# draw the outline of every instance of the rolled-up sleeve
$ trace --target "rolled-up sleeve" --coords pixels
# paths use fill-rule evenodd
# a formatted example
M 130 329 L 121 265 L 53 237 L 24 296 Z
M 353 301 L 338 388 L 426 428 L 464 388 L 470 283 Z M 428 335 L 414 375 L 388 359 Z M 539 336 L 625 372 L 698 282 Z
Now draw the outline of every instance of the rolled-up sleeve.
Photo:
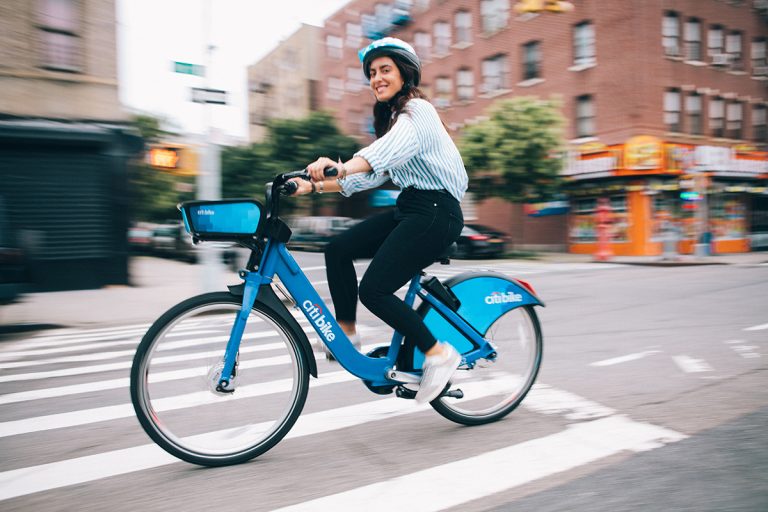
M 355 155 L 363 158 L 371 165 L 373 174 L 380 176 L 388 170 L 401 166 L 419 153 L 418 133 L 410 116 L 404 112 L 398 119 L 390 131 L 367 147 L 360 150 Z
M 389 173 L 383 173 L 378 176 L 372 172 L 364 173 L 353 174 L 349 176 L 344 180 L 340 180 L 339 183 L 341 186 L 340 194 L 348 197 L 357 192 L 377 187 L 387 182 L 390 178 Z

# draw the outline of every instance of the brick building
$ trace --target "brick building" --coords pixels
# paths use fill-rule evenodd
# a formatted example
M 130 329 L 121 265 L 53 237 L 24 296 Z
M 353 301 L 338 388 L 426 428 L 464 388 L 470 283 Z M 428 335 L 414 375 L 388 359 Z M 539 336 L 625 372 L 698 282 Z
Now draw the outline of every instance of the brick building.
M 322 28 L 305 24 L 266 56 L 248 68 L 249 141 L 254 142 L 261 142 L 266 134 L 266 124 L 271 119 L 294 119 L 306 117 L 310 112 L 317 109 L 318 56 L 322 52 L 321 41 Z
M 35 291 L 100 287 L 104 284 L 128 284 L 127 232 L 129 204 L 127 189 L 127 162 L 140 150 L 142 141 L 126 124 L 127 116 L 120 106 L 118 95 L 114 0 L 8 0 L 0 3 L 0 217 L 3 243 L 24 249 L 28 262 L 28 289 Z
M 516 15 L 511 0 L 396 0 L 392 2 L 353 0 L 325 21 L 318 106 L 335 112 L 345 132 L 371 141 L 371 110 L 373 98 L 360 68 L 356 52 L 370 40 L 389 34 L 411 42 L 423 60 L 423 88 L 457 139 L 463 127 L 479 119 L 495 100 L 515 96 L 560 97 L 568 124 L 569 157 L 563 173 L 568 182 L 569 216 L 527 216 L 522 206 L 487 200 L 476 209 L 480 221 L 512 233 L 519 244 L 551 247 L 566 243 L 573 252 L 595 251 L 595 211 L 598 197 L 608 198 L 613 208 L 613 250 L 618 254 L 659 254 L 665 227 L 675 226 L 682 237 L 678 250 L 691 251 L 695 242 L 712 237 L 715 251 L 743 251 L 759 242 L 761 232 L 768 234 L 768 196 L 766 192 L 766 120 L 768 73 L 766 62 L 766 16 L 764 2 L 739 0 L 586 0 L 576 1 L 574 11 L 564 14 Z

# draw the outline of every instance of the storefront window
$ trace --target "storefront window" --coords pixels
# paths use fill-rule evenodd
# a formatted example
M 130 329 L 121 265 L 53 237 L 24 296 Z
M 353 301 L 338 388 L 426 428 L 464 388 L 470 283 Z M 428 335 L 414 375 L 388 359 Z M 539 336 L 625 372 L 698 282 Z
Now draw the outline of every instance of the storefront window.
M 597 198 L 580 198 L 573 201 L 570 230 L 569 235 L 571 244 L 586 243 L 593 243 L 597 241 Z M 611 216 L 611 226 L 610 230 L 612 242 L 627 242 L 629 238 L 629 229 L 631 225 L 627 208 L 627 201 L 625 195 L 610 196 Z
M 710 226 L 714 240 L 729 240 L 742 239 L 746 238 L 746 214 L 745 203 L 741 196 L 737 194 L 732 194 L 725 193 L 721 194 L 714 194 L 709 197 L 711 203 L 709 212 L 710 218 Z
M 672 229 L 679 238 L 678 223 L 678 215 L 675 208 L 675 201 L 674 196 L 668 193 L 659 193 L 651 197 L 653 198 L 651 203 L 652 209 L 651 236 L 650 238 L 652 242 L 662 242 L 666 239 L 667 233 Z

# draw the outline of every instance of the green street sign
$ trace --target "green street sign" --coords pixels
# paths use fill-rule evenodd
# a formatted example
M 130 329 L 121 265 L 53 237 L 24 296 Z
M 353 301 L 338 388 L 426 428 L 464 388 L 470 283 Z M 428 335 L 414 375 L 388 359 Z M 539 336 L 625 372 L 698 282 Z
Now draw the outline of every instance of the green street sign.
M 197 76 L 204 76 L 205 72 L 205 67 L 201 65 L 194 64 L 182 62 L 174 62 L 174 72 L 182 74 L 192 75 Z

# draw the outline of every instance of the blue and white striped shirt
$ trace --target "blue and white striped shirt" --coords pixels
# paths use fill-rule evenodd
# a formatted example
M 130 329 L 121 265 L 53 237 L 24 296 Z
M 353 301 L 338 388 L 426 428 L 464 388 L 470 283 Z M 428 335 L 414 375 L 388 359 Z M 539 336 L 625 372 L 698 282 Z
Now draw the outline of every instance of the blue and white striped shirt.
M 434 190 L 445 189 L 460 202 L 467 190 L 468 176 L 459 152 L 443 125 L 434 107 L 425 99 L 411 99 L 389 132 L 355 154 L 363 158 L 371 165 L 372 169 L 369 173 L 359 173 L 350 175 L 340 183 L 342 187 L 341 193 L 346 196 L 360 191 L 377 187 L 391 179 L 394 184 L 403 189 L 411 186 L 423 190 Z

